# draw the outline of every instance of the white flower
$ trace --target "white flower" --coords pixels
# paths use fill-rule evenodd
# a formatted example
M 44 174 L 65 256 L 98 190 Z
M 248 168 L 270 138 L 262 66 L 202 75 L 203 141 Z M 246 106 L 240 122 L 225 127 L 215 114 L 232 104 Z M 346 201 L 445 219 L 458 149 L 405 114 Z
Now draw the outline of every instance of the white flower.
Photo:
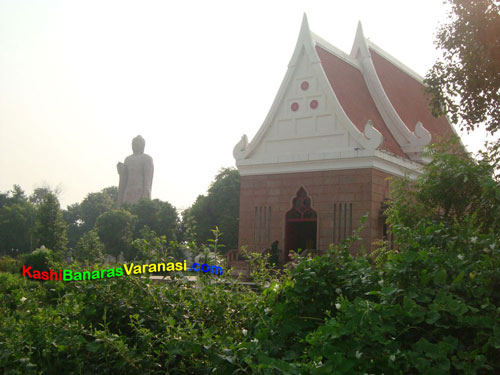
M 382 279 L 378 281 L 378 283 L 381 287 L 383 284 L 384 280 Z
M 341 308 L 341 304 L 340 303 L 336 303 L 335 306 L 338 310 L 339 309 Z
M 357 359 L 360 359 L 363 353 L 358 351 L 356 351 L 356 355 L 355 353 Z
M 471 239 L 470 239 L 472 243 L 476 243 L 477 239 L 477 237 L 471 237 Z
M 389 358 L 392 362 L 394 362 L 396 357 L 395 356 L 393 353 Z
M 461 254 L 460 254 L 456 257 L 460 260 L 463 260 L 464 258 L 465 257 Z
M 270 308 L 266 307 L 264 311 L 267 315 L 271 310 Z
M 242 332 L 245 337 L 247 334 L 247 330 L 245 329 L 243 329 Z
M 274 291 L 278 291 L 279 287 L 278 284 L 275 284 L 273 288 Z
M 255 338 L 249 341 L 253 342 L 251 343 L 258 343 L 259 340 Z
M 340 293 L 342 292 L 340 288 L 336 288 L 335 292 L 338 294 L 342 294 Z
M 23 297 L 19 300 L 22 302 L 23 302 L 28 299 L 25 297 Z

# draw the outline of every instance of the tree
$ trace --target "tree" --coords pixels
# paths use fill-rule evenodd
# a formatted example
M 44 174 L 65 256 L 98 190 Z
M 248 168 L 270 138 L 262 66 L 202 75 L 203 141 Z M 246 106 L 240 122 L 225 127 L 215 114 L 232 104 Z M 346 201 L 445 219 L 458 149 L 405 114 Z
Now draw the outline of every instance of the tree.
M 95 263 L 103 260 L 104 246 L 100 240 L 98 234 L 96 230 L 92 230 L 82 236 L 78 242 L 75 250 L 73 255 L 76 260 L 80 262 L 84 262 Z
M 52 188 L 48 185 L 44 185 L 34 189 L 34 192 L 30 195 L 29 200 L 32 203 L 36 205 L 40 205 L 43 201 L 44 197 L 49 193 L 51 192 L 57 197 L 59 197 L 61 190 L 60 186 L 56 187 L 57 188 Z
M 472 222 L 477 230 L 484 233 L 500 231 L 500 219 L 497 214 L 500 210 L 500 184 L 492 177 L 493 167 L 487 160 L 476 160 L 469 157 L 455 138 L 445 143 L 433 145 L 429 151 L 432 161 L 424 168 L 423 172 L 415 181 L 411 181 L 407 178 L 394 178 L 391 187 L 391 194 L 392 204 L 388 211 L 388 216 L 390 224 L 403 225 L 410 228 L 416 227 L 419 222 L 423 220 L 450 225 L 457 224 L 462 225 L 465 220 Z
M 233 168 L 223 168 L 219 172 L 210 186 L 206 196 L 200 195 L 192 206 L 183 214 L 183 219 L 184 227 L 196 225 L 196 239 L 198 243 L 205 243 L 213 237 L 212 230 L 217 226 L 222 234 L 219 242 L 227 250 L 236 248 L 238 244 L 238 227 L 240 184 L 240 176 L 237 170 Z
M 93 229 L 97 218 L 102 214 L 111 210 L 116 206 L 117 198 L 117 188 L 114 186 L 102 189 L 100 192 L 93 193 L 89 193 L 82 202 L 71 205 L 64 211 L 63 216 L 68 226 L 69 247 L 74 248 L 82 235 Z
M 10 190 L 7 194 L 10 203 L 17 203 L 26 202 L 27 198 L 25 193 L 23 189 L 18 185 L 14 185 L 12 190 Z
M 74 249 L 77 243 L 84 233 L 82 227 L 84 222 L 81 218 L 80 211 L 80 203 L 76 203 L 68 206 L 66 210 L 63 211 L 63 218 L 67 225 L 68 248 Z
M 32 251 L 35 245 L 34 240 L 34 232 L 36 216 L 36 209 L 34 205 L 29 202 L 22 188 L 18 185 L 14 185 L 13 189 L 5 193 L 0 194 L 0 254 L 15 256 L 19 254 Z
M 158 199 L 153 200 L 145 199 L 143 198 L 133 205 L 123 207 L 137 217 L 136 225 L 134 231 L 134 238 L 138 238 L 142 229 L 146 226 L 160 236 L 165 236 L 170 240 L 176 239 L 176 231 L 178 223 L 178 216 L 176 208 L 167 202 L 164 202 Z
M 498 0 L 446 0 L 451 6 L 448 23 L 440 27 L 438 31 L 436 45 L 443 53 L 443 57 L 437 61 L 427 75 L 424 81 L 427 86 L 427 91 L 431 97 L 431 110 L 436 117 L 448 113 L 452 122 L 470 131 L 482 123 L 486 125 L 486 129 L 492 134 L 500 128 L 500 9 Z
M 66 233 L 66 225 L 62 217 L 59 201 L 54 193 L 50 192 L 45 195 L 37 211 L 37 219 L 35 235 L 39 246 L 45 245 L 44 246 L 53 250 L 57 253 L 62 254 L 66 249 L 67 240 Z
M 31 203 L 26 201 L 17 203 L 7 204 L 0 207 L 0 254 L 7 255 L 16 256 L 17 254 L 29 252 L 34 249 L 34 241 L 33 237 L 35 225 L 36 209 Z
M 85 233 L 91 230 L 94 226 L 98 217 L 102 214 L 111 210 L 116 206 L 116 200 L 114 200 L 112 195 L 109 194 L 110 188 L 106 188 L 96 193 L 89 193 L 80 205 L 80 217 L 83 222 L 82 227 L 83 232 Z
M 129 212 L 123 209 L 107 211 L 99 216 L 96 221 L 96 229 L 100 239 L 105 247 L 106 253 L 117 256 L 123 251 L 126 257 L 129 258 L 131 249 L 131 244 L 133 237 L 133 230 L 137 217 L 133 215 Z

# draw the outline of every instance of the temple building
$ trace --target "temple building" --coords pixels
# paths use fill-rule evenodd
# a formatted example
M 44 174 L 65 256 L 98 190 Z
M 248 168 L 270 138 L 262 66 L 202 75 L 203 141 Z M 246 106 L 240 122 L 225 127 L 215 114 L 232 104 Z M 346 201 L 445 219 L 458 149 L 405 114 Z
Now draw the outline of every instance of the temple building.
M 389 194 L 388 177 L 408 175 L 414 179 L 426 161 L 422 154 L 426 145 L 456 133 L 445 117 L 435 118 L 431 115 L 423 89 L 423 78 L 365 38 L 360 23 L 350 54 L 344 53 L 310 31 L 305 14 L 301 30 L 284 79 L 266 118 L 250 143 L 245 134 L 234 148 L 233 153 L 241 178 L 239 230 L 239 247 L 244 246 L 251 250 L 262 251 L 278 240 L 280 262 L 287 261 L 289 250 L 304 249 L 327 250 L 332 243 L 339 243 L 359 227 L 361 218 L 368 215 L 361 234 L 365 248 L 370 249 L 374 240 L 383 239 L 386 231 L 383 205 Z

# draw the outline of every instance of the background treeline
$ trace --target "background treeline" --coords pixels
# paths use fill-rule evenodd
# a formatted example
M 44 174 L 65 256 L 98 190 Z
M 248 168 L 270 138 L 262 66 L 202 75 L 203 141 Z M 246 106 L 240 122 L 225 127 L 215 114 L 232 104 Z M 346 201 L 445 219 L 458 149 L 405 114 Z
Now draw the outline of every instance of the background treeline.
M 52 250 L 62 258 L 98 260 L 105 254 L 116 256 L 122 253 L 126 260 L 134 259 L 137 254 L 136 250 L 131 244 L 133 240 L 151 235 L 164 236 L 167 241 L 190 242 L 199 245 L 206 243 L 212 236 L 211 229 L 218 227 L 223 234 L 219 244 L 222 251 L 237 247 L 239 204 L 239 172 L 232 168 L 221 169 L 210 186 L 206 195 L 200 195 L 192 206 L 184 211 L 181 218 L 175 208 L 169 203 L 158 199 L 150 200 L 142 200 L 133 205 L 125 205 L 117 210 L 117 187 L 109 187 L 97 192 L 88 194 L 82 202 L 70 205 L 66 210 L 61 210 L 56 192 L 47 187 L 36 188 L 32 195 L 27 196 L 19 185 L 14 185 L 13 189 L 0 195 L 0 257 L 5 255 L 13 257 L 30 252 L 42 246 Z

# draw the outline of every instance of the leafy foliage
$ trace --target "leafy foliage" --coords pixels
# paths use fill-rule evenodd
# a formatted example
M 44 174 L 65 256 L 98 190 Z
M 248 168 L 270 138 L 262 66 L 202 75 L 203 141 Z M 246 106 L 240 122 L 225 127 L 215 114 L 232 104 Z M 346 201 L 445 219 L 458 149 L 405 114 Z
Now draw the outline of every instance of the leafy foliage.
M 453 123 L 458 124 L 467 129 L 472 130 L 483 122 L 489 132 L 493 133 L 500 128 L 500 10 L 498 0 L 447 0 L 451 7 L 449 15 L 449 22 L 438 30 L 436 45 L 443 53 L 442 59 L 438 60 L 426 76 L 425 82 L 428 86 L 427 90 L 431 95 L 431 107 L 435 115 L 449 114 Z
M 92 230 L 82 236 L 79 241 L 73 254 L 75 259 L 79 262 L 90 264 L 101 263 L 103 260 L 103 255 L 105 250 L 96 230 Z
M 39 246 L 43 245 L 61 254 L 65 252 L 67 243 L 66 230 L 66 225 L 62 218 L 62 213 L 59 206 L 59 202 L 54 193 L 47 193 L 43 198 L 37 211 L 36 236 Z
M 176 234 L 178 219 L 177 210 L 170 203 L 161 201 L 158 199 L 153 200 L 141 199 L 136 204 L 125 207 L 130 212 L 137 217 L 134 232 L 134 236 L 135 238 L 139 237 L 140 232 L 145 226 L 159 235 L 163 235 L 172 240 L 176 238 Z
M 402 224 L 411 227 L 423 219 L 450 224 L 467 220 L 473 220 L 477 228 L 483 232 L 500 230 L 500 223 L 498 213 L 500 209 L 500 196 L 497 181 L 492 177 L 494 169 L 486 160 L 475 160 L 462 152 L 462 148 L 456 139 L 445 143 L 433 145 L 429 151 L 432 161 L 427 165 L 425 173 L 419 176 L 415 182 L 411 181 L 407 178 L 399 179 L 394 179 L 391 188 L 391 198 L 395 202 L 388 211 L 389 217 L 389 222 Z
M 25 253 L 31 251 L 34 245 L 34 237 L 36 211 L 32 204 L 26 201 L 22 201 L 18 203 L 5 204 L 0 207 L 0 254 L 16 255 L 20 253 Z
M 125 209 L 120 209 L 118 210 L 112 210 L 104 213 L 97 218 L 95 227 L 100 239 L 105 247 L 106 253 L 110 254 L 116 257 L 123 251 L 124 255 L 129 259 L 133 235 L 133 229 L 137 218 Z
M 113 186 L 104 189 L 99 192 L 93 193 L 89 193 L 82 202 L 71 205 L 64 212 L 64 219 L 68 226 L 69 247 L 74 248 L 81 236 L 94 228 L 97 219 L 100 215 L 113 209 L 116 207 L 117 197 L 117 188 Z
M 268 256 L 249 254 L 255 283 L 252 288 L 238 283 L 227 270 L 219 277 L 201 274 L 195 282 L 185 277 L 193 274 L 173 273 L 168 282 L 155 284 L 150 279 L 132 276 L 77 282 L 34 282 L 12 274 L 0 273 L 0 370 L 6 374 L 64 373 L 69 374 L 118 373 L 123 374 L 365 374 L 500 374 L 500 243 L 497 217 L 500 186 L 491 176 L 491 166 L 459 154 L 444 155 L 434 149 L 434 160 L 414 184 L 404 179 L 393 182 L 394 195 L 388 212 L 395 244 L 384 243 L 375 253 L 351 255 L 351 250 L 360 232 L 323 255 L 312 258 L 298 257 L 295 263 L 281 271 L 270 269 Z M 186 246 L 157 235 L 146 226 L 133 244 L 139 262 L 176 258 L 175 252 Z M 131 240 L 134 216 L 124 209 L 101 214 L 96 227 L 117 236 L 111 242 Z M 51 264 L 50 252 L 45 249 L 26 256 L 25 261 L 43 268 Z M 208 248 L 213 254 L 219 248 L 220 229 L 215 228 Z M 89 235 L 88 243 L 97 240 Z
M 220 241 L 224 246 L 226 250 L 237 248 L 238 244 L 238 223 L 239 209 L 240 179 L 239 172 L 233 168 L 223 168 L 219 172 L 210 186 L 207 195 L 202 195 L 198 196 L 194 204 L 184 212 L 183 224 L 187 231 L 191 231 L 194 225 L 196 228 L 196 242 L 199 244 L 207 242 L 212 235 L 211 231 L 214 227 L 218 227 L 224 234 Z
M 20 268 L 23 264 L 27 267 L 32 267 L 33 270 L 45 271 L 49 271 L 50 267 L 60 258 L 52 250 L 44 248 L 34 250 L 32 253 L 27 254 L 23 254 L 20 258 Z

